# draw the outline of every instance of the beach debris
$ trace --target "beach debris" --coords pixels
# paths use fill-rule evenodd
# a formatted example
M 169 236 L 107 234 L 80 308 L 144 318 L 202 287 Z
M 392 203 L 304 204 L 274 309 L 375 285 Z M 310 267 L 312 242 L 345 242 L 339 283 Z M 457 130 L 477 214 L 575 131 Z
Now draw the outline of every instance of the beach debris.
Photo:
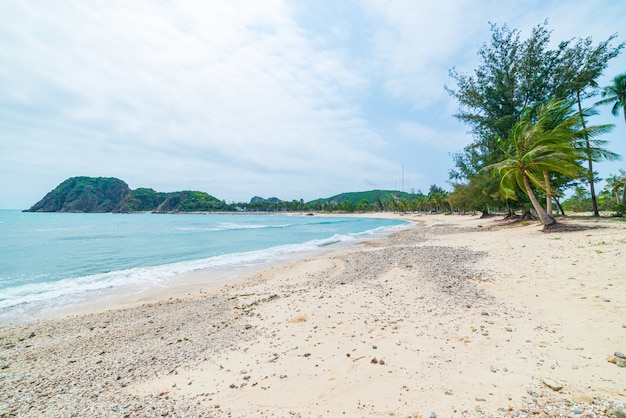
M 293 323 L 299 323 L 306 322 L 307 320 L 307 316 L 305 315 L 301 315 L 293 318 L 288 322 Z
M 545 378 L 541 380 L 546 386 L 555 391 L 559 391 L 564 387 L 551 379 L 545 379 Z
M 279 357 L 277 353 L 273 353 L 275 354 L 271 354 L 268 358 L 268 362 L 275 362 Z

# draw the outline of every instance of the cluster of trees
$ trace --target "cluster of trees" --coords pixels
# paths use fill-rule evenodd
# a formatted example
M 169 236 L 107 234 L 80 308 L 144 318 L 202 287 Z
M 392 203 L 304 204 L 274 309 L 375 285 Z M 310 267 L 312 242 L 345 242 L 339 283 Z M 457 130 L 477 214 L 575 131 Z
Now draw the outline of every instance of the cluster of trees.
M 605 179 L 606 184 L 602 191 L 598 194 L 597 203 L 599 210 L 621 214 L 626 213 L 624 202 L 625 197 L 623 192 L 626 188 L 626 170 L 620 169 L 619 174 L 612 174 Z M 575 186 L 573 194 L 567 199 L 563 201 L 562 206 L 563 210 L 574 212 L 589 212 L 593 210 L 593 205 L 589 191 L 581 185 Z
M 355 192 L 345 193 L 325 199 L 320 199 L 309 202 L 294 200 L 290 202 L 277 200 L 265 200 L 234 204 L 236 209 L 242 211 L 297 212 L 357 213 L 390 211 L 399 212 L 442 212 L 452 210 L 448 201 L 448 192 L 437 185 L 431 185 L 428 194 L 423 194 L 420 190 L 416 193 L 409 193 L 397 191 L 381 190 L 374 190 L 362 192 Z
M 597 81 L 610 60 L 620 53 L 626 44 L 610 45 L 617 35 L 595 45 L 591 38 L 577 39 L 562 42 L 555 48 L 550 48 L 550 33 L 545 22 L 533 28 L 529 39 L 521 40 L 519 31 L 493 25 L 491 41 L 479 49 L 480 64 L 473 74 L 464 74 L 452 69 L 450 75 L 456 83 L 456 88 L 445 88 L 459 103 L 459 111 L 455 116 L 470 127 L 473 141 L 454 157 L 455 168 L 449 173 L 454 189 L 447 198 L 451 205 L 462 210 L 488 210 L 495 207 L 506 207 L 512 215 L 519 209 L 528 214 L 531 204 L 544 225 L 548 227 L 556 222 L 552 212 L 553 201 L 558 204 L 565 190 L 584 183 L 588 188 L 593 212 L 597 215 L 599 210 L 595 187 L 597 180 L 592 164 L 604 160 L 613 160 L 620 157 L 606 149 L 606 141 L 599 139 L 614 125 L 590 125 L 589 118 L 598 112 L 594 109 L 583 108 L 583 102 L 600 92 Z M 603 100 L 598 104 L 612 104 L 614 114 L 623 109 L 626 122 L 626 73 L 615 77 L 613 85 L 602 90 Z

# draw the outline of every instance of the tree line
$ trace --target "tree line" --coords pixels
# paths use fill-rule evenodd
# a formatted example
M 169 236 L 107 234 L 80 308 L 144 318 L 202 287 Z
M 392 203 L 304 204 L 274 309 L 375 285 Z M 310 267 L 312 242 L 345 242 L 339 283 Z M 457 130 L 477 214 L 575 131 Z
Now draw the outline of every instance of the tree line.
M 307 203 L 302 200 L 282 201 L 270 201 L 266 200 L 247 203 L 233 203 L 231 209 L 248 212 L 262 211 L 267 212 L 315 212 L 338 213 L 352 213 L 385 212 L 389 211 L 402 213 L 413 212 L 448 212 L 452 210 L 448 200 L 449 192 L 436 185 L 431 185 L 427 194 L 420 192 L 408 193 L 380 190 L 362 192 L 346 193 L 350 198 L 342 195 L 336 199 L 319 199 Z
M 607 141 L 601 138 L 615 125 L 593 125 L 590 118 L 598 113 L 597 106 L 611 105 L 614 116 L 622 109 L 626 120 L 626 73 L 615 76 L 612 85 L 600 88 L 596 82 L 611 60 L 620 54 L 626 43 L 612 45 L 617 34 L 595 45 L 592 38 L 575 38 L 561 43 L 551 49 L 551 35 L 546 22 L 533 28 L 528 39 L 522 40 L 519 30 L 491 24 L 491 39 L 478 50 L 480 65 L 469 75 L 451 68 L 450 75 L 456 85 L 445 89 L 458 103 L 457 119 L 469 126 L 473 140 L 464 149 L 453 155 L 454 167 L 448 175 L 454 190 L 447 196 L 451 205 L 463 210 L 480 210 L 486 213 L 496 207 L 505 208 L 512 217 L 518 211 L 529 216 L 531 207 L 547 228 L 556 223 L 552 205 L 558 208 L 566 190 L 583 185 L 588 189 L 592 212 L 598 216 L 600 207 L 595 186 L 599 179 L 593 165 L 604 160 L 616 160 L 620 157 L 607 149 Z M 623 211 L 626 200 L 626 176 L 622 172 L 612 176 L 606 187 L 610 187 L 612 196 L 616 187 L 622 187 L 622 200 L 616 199 L 615 209 Z M 589 109 L 582 106 L 599 93 L 604 98 Z

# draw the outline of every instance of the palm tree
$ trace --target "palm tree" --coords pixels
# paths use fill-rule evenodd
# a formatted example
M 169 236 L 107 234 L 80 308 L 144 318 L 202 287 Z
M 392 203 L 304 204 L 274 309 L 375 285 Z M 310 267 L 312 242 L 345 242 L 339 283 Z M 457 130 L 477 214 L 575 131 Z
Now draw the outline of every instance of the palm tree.
M 626 124 L 626 73 L 622 73 L 614 77 L 612 85 L 604 87 L 601 93 L 601 95 L 604 99 L 596 103 L 596 105 L 612 105 L 611 112 L 614 116 L 618 116 L 620 107 L 623 112 L 624 121 Z M 622 204 L 626 207 L 626 185 L 625 183 L 622 193 Z
M 591 37 L 580 39 L 570 46 L 570 41 L 562 43 L 564 53 L 560 61 L 562 76 L 565 81 L 563 87 L 569 92 L 561 97 L 575 97 L 583 130 L 587 127 L 581 102 L 587 98 L 595 96 L 598 86 L 596 81 L 608 64 L 608 61 L 617 56 L 626 44 L 622 43 L 614 48 L 610 45 L 611 41 L 616 38 L 618 34 L 614 34 L 605 41 L 594 47 Z M 594 216 L 599 216 L 594 180 L 593 159 L 589 156 L 587 159 L 588 175 L 587 179 L 589 186 L 593 206 Z
M 612 105 L 611 113 L 615 116 L 618 116 L 620 107 L 623 111 L 624 120 L 626 124 L 626 73 L 623 73 L 616 76 L 613 80 L 613 84 L 604 88 L 601 93 L 601 95 L 604 99 L 596 103 L 596 105 Z
M 500 189 L 506 197 L 516 200 L 516 186 L 527 194 L 544 227 L 548 228 L 556 222 L 555 218 L 540 204 L 531 185 L 550 193 L 549 173 L 557 173 L 572 178 L 578 178 L 585 175 L 585 170 L 580 166 L 580 161 L 586 160 L 588 155 L 597 160 L 604 152 L 599 141 L 594 141 L 590 152 L 583 145 L 588 139 L 607 130 L 609 126 L 593 126 L 580 130 L 581 122 L 578 112 L 572 110 L 573 102 L 564 100 L 551 100 L 547 104 L 524 108 L 519 120 L 513 127 L 507 140 L 499 139 L 499 146 L 505 157 L 504 161 L 485 167 L 497 171 L 501 177 Z
M 605 188 L 608 192 L 610 194 L 611 198 L 615 198 L 616 204 L 619 205 L 622 199 L 622 205 L 626 208 L 624 202 L 626 198 L 626 194 L 624 194 L 624 190 L 626 190 L 626 170 L 620 169 L 618 174 L 613 175 L 609 176 L 606 180 Z

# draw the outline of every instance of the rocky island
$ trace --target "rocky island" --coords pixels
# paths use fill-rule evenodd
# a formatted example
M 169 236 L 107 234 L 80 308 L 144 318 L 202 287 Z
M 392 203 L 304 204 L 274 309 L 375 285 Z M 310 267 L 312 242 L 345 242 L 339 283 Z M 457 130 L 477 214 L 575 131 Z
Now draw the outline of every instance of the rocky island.
M 116 178 L 94 177 L 73 177 L 64 181 L 28 210 L 28 212 L 36 212 L 117 213 L 146 212 L 167 213 L 226 210 L 228 204 L 204 192 L 196 191 L 184 191 L 165 193 L 156 191 L 150 188 L 140 188 L 133 190 L 123 181 Z

